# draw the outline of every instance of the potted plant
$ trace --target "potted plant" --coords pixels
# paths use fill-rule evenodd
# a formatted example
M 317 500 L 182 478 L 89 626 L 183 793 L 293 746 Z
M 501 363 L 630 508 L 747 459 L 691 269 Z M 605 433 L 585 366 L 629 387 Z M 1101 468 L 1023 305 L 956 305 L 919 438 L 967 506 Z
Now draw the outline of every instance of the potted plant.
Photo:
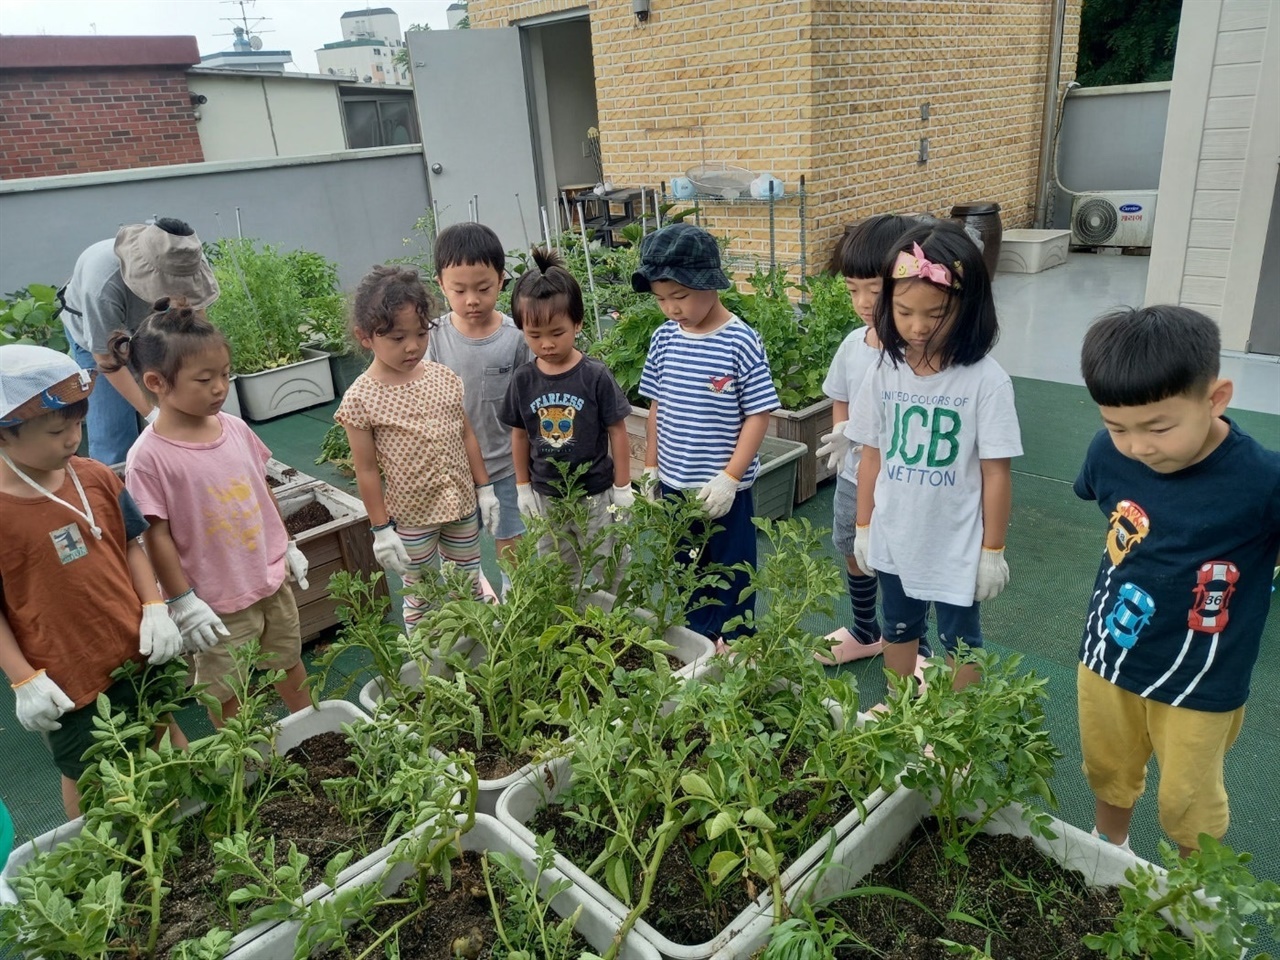
M 223 239 L 210 246 L 210 261 L 222 293 L 208 309 L 210 319 L 225 333 L 232 346 L 232 361 L 244 414 L 251 420 L 265 420 L 335 399 L 327 353 L 304 346 L 307 305 L 289 259 L 272 246 L 247 239 Z
M 303 324 L 307 345 L 328 353 L 336 395 L 341 396 L 368 365 L 368 356 L 351 337 L 347 318 L 348 304 L 338 286 L 338 265 L 316 252 L 299 249 L 285 255 L 298 285 L 303 299 Z

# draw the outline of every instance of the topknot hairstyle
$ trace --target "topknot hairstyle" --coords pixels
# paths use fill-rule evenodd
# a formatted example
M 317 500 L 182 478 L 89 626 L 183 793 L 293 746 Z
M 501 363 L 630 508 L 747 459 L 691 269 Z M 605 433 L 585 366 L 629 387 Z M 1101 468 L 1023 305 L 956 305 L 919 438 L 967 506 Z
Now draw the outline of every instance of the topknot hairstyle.
M 412 306 L 424 329 L 431 329 L 434 317 L 443 311 L 438 301 L 423 282 L 417 270 L 397 265 L 375 265 L 361 281 L 355 293 L 351 317 L 351 326 L 356 335 L 367 338 L 385 334 L 394 327 L 397 313 L 406 305 Z
M 531 262 L 517 280 L 512 292 L 511 303 L 512 316 L 518 329 L 547 325 L 557 315 L 567 315 L 577 328 L 584 323 L 585 309 L 581 288 L 559 254 L 552 250 L 536 247 L 531 252 Z
M 108 353 L 111 359 L 101 367 L 106 372 L 127 368 L 139 383 L 146 372 L 155 372 L 171 385 L 187 360 L 212 346 L 220 345 L 230 351 L 225 335 L 209 321 L 204 309 L 192 307 L 187 299 L 166 297 L 153 302 L 152 311 L 132 334 L 125 330 L 118 330 L 108 339 Z

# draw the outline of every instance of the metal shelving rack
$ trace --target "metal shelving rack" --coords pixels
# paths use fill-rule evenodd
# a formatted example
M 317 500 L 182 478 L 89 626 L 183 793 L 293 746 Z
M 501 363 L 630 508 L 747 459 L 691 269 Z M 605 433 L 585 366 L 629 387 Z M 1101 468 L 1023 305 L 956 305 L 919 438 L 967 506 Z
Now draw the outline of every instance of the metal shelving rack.
M 807 195 L 804 174 L 799 177 L 799 190 L 779 197 L 773 196 L 771 180 L 769 197 L 759 199 L 747 196 L 728 199 L 724 197 L 699 193 L 691 197 L 678 197 L 668 192 L 667 181 L 662 181 L 660 194 L 665 202 L 682 203 L 692 203 L 696 223 L 701 226 L 701 206 L 767 205 L 769 221 L 769 251 L 768 266 L 799 267 L 799 273 L 802 278 L 806 275 L 807 261 Z M 778 204 L 786 204 L 797 199 L 800 233 L 800 259 L 783 262 L 778 261 L 776 253 L 776 221 Z M 761 261 L 759 257 L 742 256 L 727 258 L 726 265 L 743 269 L 753 270 Z

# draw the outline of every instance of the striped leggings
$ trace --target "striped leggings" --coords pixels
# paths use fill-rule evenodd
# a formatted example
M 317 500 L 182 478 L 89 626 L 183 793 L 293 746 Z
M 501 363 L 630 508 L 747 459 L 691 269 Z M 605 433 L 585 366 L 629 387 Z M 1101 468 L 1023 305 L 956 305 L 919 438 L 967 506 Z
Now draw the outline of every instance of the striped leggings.
M 403 578 L 406 590 L 421 581 L 423 569 L 435 563 L 438 554 L 441 562 L 451 562 L 471 575 L 476 597 L 480 597 L 480 554 L 479 539 L 480 519 L 477 511 L 467 517 L 447 523 L 420 528 L 398 526 L 397 531 L 409 556 L 412 570 Z M 403 614 L 406 629 L 412 629 L 422 617 L 424 600 L 407 592 L 404 597 Z

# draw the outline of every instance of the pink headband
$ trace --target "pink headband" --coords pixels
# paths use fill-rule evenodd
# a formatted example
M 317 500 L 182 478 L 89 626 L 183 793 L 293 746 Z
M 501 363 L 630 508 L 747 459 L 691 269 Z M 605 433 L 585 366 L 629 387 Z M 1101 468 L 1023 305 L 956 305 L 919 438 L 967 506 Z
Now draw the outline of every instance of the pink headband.
M 952 270 L 943 265 L 929 261 L 918 243 L 913 243 L 912 252 L 908 253 L 904 251 L 898 253 L 892 274 L 894 278 L 903 278 L 918 277 L 939 286 L 960 289 L 960 283 L 953 275 Z M 959 273 L 960 262 L 956 262 L 956 272 Z

